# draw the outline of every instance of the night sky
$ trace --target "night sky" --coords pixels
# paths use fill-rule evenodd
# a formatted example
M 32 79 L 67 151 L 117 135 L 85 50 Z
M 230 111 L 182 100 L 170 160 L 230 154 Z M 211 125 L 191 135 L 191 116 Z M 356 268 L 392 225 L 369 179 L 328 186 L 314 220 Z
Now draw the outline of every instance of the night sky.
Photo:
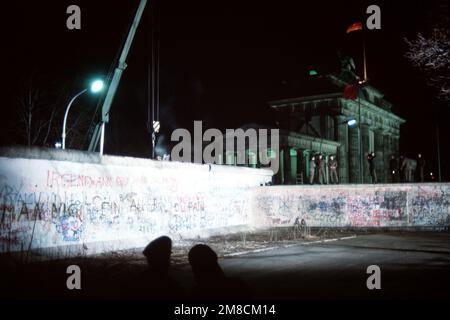
M 294 1 L 185 1 L 163 0 L 160 11 L 160 110 L 162 130 L 167 139 L 174 128 L 191 128 L 194 120 L 203 120 L 204 127 L 233 128 L 248 123 L 273 124 L 276 117 L 266 103 L 271 100 L 301 96 L 308 80 L 307 71 L 313 68 L 322 74 L 338 71 L 340 65 L 337 52 L 353 55 L 358 71 L 361 75 L 361 43 L 357 36 L 345 34 L 346 28 L 353 22 L 366 20 L 365 8 L 372 3 L 381 6 L 382 29 L 366 33 L 368 72 L 370 83 L 385 93 L 385 98 L 393 103 L 393 111 L 408 121 L 402 128 L 401 152 L 411 157 L 422 151 L 432 170 L 436 172 L 436 147 L 435 128 L 436 118 L 440 120 L 443 178 L 449 179 L 449 106 L 435 100 L 433 90 L 427 87 L 422 73 L 411 67 L 403 55 L 406 48 L 403 37 L 412 38 L 419 31 L 427 31 L 436 19 L 440 1 L 417 0 L 407 1 Z M 74 94 L 86 86 L 88 80 L 108 73 L 126 35 L 139 1 L 135 0 L 105 1 L 101 0 L 41 1 L 27 1 L 12 5 L 1 4 L 5 22 L 2 38 L 6 55 L 3 94 L 1 145 L 23 144 L 16 132 L 17 126 L 14 108 L 23 81 L 34 71 L 44 86 L 60 86 Z M 128 67 L 125 71 L 113 104 L 107 129 L 105 152 L 109 154 L 148 157 L 151 153 L 151 139 L 146 129 L 147 111 L 147 89 L 149 45 L 149 6 L 147 8 L 127 60 Z M 82 30 L 67 30 L 66 25 L 66 8 L 72 4 L 80 5 Z M 85 94 L 79 101 L 79 107 L 96 109 L 96 98 Z

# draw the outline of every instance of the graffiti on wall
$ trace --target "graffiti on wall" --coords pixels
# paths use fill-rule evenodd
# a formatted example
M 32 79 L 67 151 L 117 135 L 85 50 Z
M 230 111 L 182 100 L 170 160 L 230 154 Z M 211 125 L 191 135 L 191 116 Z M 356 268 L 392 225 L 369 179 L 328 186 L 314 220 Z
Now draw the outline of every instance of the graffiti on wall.
M 144 237 L 149 239 L 160 234 L 180 235 L 186 232 L 235 226 L 264 227 L 292 225 L 297 217 L 305 219 L 310 226 L 355 227 L 418 226 L 448 226 L 450 222 L 450 184 L 430 184 L 378 186 L 326 186 L 322 187 L 292 186 L 258 187 L 271 179 L 270 175 L 244 174 L 236 168 L 223 172 L 196 171 L 182 164 L 169 168 L 71 163 L 62 161 L 33 160 L 0 158 L 0 251 L 17 251 L 27 247 L 42 248 Z
M 439 185 L 430 186 L 426 188 L 420 186 L 413 191 L 410 207 L 411 207 L 410 222 L 414 225 L 425 225 L 446 226 L 450 225 L 450 188 L 446 185 L 439 184 Z
M 380 187 L 376 186 L 358 187 L 300 187 L 288 186 L 268 188 L 259 188 L 255 193 L 253 218 L 256 224 L 268 226 L 283 226 L 292 225 L 297 217 L 305 219 L 310 226 L 350 227 L 382 227 L 405 226 L 444 226 L 450 224 L 450 185 L 420 185 L 403 186 L 396 185 Z
M 183 164 L 179 164 L 180 170 L 112 166 L 108 167 L 99 165 L 37 160 L 9 159 L 0 159 L 0 251 L 19 250 L 32 241 L 34 247 L 45 247 L 132 238 L 144 236 L 150 238 L 161 233 L 178 234 L 188 231 L 248 224 L 249 216 L 247 212 L 251 187 L 259 185 L 271 177 L 266 175 L 246 175 L 241 173 L 215 174 L 203 171 L 199 172 L 182 171 Z

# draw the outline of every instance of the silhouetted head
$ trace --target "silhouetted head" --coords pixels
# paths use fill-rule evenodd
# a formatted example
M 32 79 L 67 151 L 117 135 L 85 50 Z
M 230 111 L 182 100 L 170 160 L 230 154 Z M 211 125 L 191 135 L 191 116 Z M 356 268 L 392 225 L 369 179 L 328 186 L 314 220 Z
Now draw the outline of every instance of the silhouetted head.
M 200 282 L 219 276 L 223 276 L 223 273 L 218 263 L 218 258 L 216 253 L 208 246 L 204 244 L 198 244 L 191 248 L 188 255 L 188 259 L 192 269 L 195 278 Z
M 162 236 L 150 242 L 146 247 L 143 252 L 144 256 L 148 259 L 147 260 L 150 269 L 161 272 L 167 272 L 170 264 L 170 259 L 172 247 L 172 242 L 170 238 L 166 236 Z

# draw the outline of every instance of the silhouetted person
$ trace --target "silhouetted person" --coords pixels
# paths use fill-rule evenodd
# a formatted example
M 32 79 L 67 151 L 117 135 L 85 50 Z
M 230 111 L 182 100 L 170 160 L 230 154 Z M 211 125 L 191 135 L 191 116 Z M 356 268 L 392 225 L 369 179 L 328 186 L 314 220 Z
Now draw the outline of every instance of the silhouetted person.
M 373 184 L 376 184 L 377 182 L 376 170 L 375 165 L 375 160 L 374 160 L 376 156 L 374 152 L 372 152 L 368 154 L 367 158 L 369 165 L 369 170 L 371 178 Z
M 330 156 L 330 158 L 328 164 L 329 168 L 330 180 L 332 184 L 337 184 L 339 183 L 338 179 L 338 175 L 337 170 L 338 164 L 336 159 L 334 156 Z
M 402 155 L 400 165 L 401 181 L 404 182 L 408 182 L 409 172 L 409 163 L 407 158 L 403 156 Z
M 391 183 L 395 183 L 397 179 L 398 168 L 398 164 L 397 160 L 394 155 L 391 155 L 391 157 L 389 161 L 389 169 L 390 171 Z
M 250 297 L 247 287 L 240 279 L 227 277 L 219 265 L 217 255 L 209 246 L 202 244 L 197 244 L 189 252 L 188 257 L 196 283 L 193 289 L 192 297 L 198 299 L 241 299 Z
M 326 180 L 325 165 L 325 160 L 323 156 L 324 155 L 319 155 L 318 161 L 318 165 L 319 183 L 322 184 L 326 184 Z
M 182 288 L 175 283 L 169 276 L 170 259 L 172 251 L 172 242 L 170 238 L 166 236 L 161 236 L 148 244 L 144 250 L 143 253 L 147 260 L 148 265 L 146 270 L 136 279 L 136 283 L 130 288 L 132 297 L 136 298 L 153 299 L 164 299 L 181 298 L 184 296 Z
M 420 182 L 424 182 L 424 174 L 425 164 L 426 164 L 424 159 L 421 154 L 418 154 L 417 165 L 418 177 L 418 181 Z
M 312 186 L 313 182 L 314 184 L 315 170 L 316 165 L 315 160 L 315 156 L 312 156 L 309 165 L 309 182 Z

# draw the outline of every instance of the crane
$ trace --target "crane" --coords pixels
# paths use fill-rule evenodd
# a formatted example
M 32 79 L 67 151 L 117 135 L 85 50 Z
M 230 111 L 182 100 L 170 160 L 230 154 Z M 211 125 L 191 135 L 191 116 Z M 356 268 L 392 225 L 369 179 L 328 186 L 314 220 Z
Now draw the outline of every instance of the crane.
M 100 154 L 103 155 L 103 145 L 104 141 L 105 125 L 109 120 L 109 112 L 123 72 L 127 68 L 126 60 L 139 24 L 143 13 L 147 3 L 147 0 L 141 0 L 137 10 L 132 24 L 128 33 L 128 35 L 116 67 L 102 106 L 101 113 L 101 121 L 97 123 L 93 132 L 88 149 L 88 151 L 95 151 L 100 143 Z

